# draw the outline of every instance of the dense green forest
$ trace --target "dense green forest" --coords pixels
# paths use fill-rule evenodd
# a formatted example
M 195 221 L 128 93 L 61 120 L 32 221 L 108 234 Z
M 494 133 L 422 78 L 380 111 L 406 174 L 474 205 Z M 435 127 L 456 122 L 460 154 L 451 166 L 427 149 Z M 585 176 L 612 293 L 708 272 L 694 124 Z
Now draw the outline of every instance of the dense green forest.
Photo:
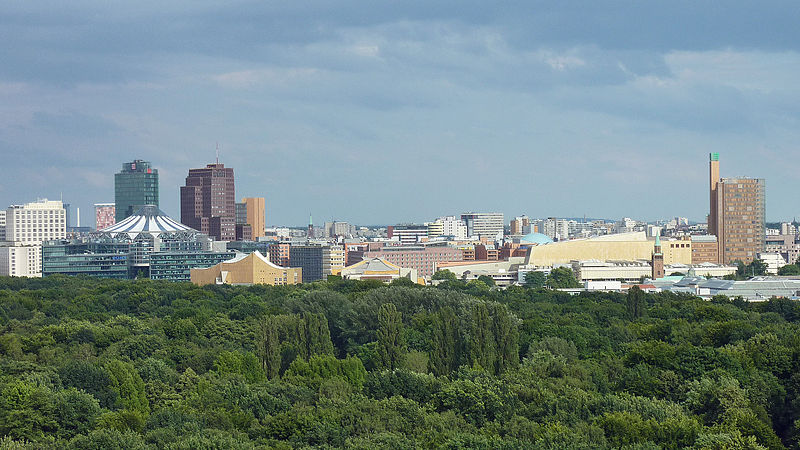
M 448 280 L 435 287 L 415 287 L 405 280 L 389 284 L 335 280 L 290 287 L 196 286 L 186 283 L 106 280 L 53 276 L 42 279 L 0 278 L 0 448 L 134 449 L 157 448 L 181 449 L 335 447 L 360 448 L 709 448 L 713 449 L 798 447 L 800 419 L 800 305 L 787 299 L 753 303 L 719 297 L 709 301 L 667 293 L 647 294 L 634 288 L 629 294 L 587 293 L 575 297 L 541 287 L 494 290 L 485 283 Z

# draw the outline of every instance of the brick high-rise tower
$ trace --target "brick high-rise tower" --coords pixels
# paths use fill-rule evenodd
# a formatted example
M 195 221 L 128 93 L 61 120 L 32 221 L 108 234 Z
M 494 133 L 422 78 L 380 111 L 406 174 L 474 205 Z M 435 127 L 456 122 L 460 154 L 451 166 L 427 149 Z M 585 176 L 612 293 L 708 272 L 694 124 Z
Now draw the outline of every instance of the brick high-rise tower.
M 708 222 L 709 233 L 717 236 L 719 263 L 731 264 L 737 261 L 748 263 L 757 258 L 757 253 L 765 251 L 765 179 L 741 177 L 737 178 L 719 178 L 719 153 L 710 153 L 710 208 Z
M 232 241 L 236 239 L 235 226 L 236 222 L 234 172 L 232 168 L 225 168 L 224 164 L 214 163 L 200 169 L 190 169 L 186 181 L 186 185 L 181 187 L 181 222 L 186 225 L 202 232 L 217 240 L 226 241 Z

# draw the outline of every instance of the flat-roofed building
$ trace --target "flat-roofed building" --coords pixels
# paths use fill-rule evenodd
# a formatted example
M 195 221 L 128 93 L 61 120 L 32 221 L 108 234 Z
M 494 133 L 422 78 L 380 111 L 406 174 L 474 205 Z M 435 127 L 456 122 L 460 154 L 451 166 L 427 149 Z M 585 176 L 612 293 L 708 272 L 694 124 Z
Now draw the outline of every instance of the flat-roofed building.
M 41 277 L 41 244 L 35 244 L 9 243 L 7 242 L 0 246 L 0 275 L 6 276 L 23 277 Z
M 387 229 L 387 235 L 389 239 L 396 238 L 402 244 L 406 245 L 415 244 L 425 241 L 428 236 L 428 228 L 426 225 L 406 224 L 402 224 L 398 225 L 390 226 Z
M 115 222 L 119 222 L 132 215 L 142 207 L 146 205 L 159 206 L 159 177 L 157 169 L 153 169 L 149 161 L 136 160 L 131 162 L 124 163 L 120 172 L 115 175 Z
M 257 284 L 278 285 L 290 285 L 302 283 L 302 269 L 281 267 L 271 262 L 259 252 L 249 254 L 240 254 L 233 258 L 204 269 L 191 269 L 190 276 L 192 283 L 199 285 L 218 284 L 247 285 Z
M 718 213 L 719 217 L 717 227 L 721 262 L 728 264 L 738 260 L 747 263 L 751 262 L 759 252 L 763 252 L 765 247 L 765 180 L 750 178 L 723 178 L 718 185 Z
M 290 267 L 290 247 L 291 247 L 289 243 L 271 243 L 269 246 L 269 257 L 270 261 L 277 265 L 284 267 Z
M 115 214 L 115 203 L 94 203 L 95 213 L 95 226 L 96 230 L 101 230 L 115 224 L 116 223 Z
M 5 210 L 5 242 L 0 250 L 0 275 L 11 276 L 40 277 L 42 273 L 42 242 L 55 239 L 66 239 L 66 211 L 61 201 L 50 201 L 44 199 L 22 205 L 12 205 Z
M 766 192 L 764 179 L 744 177 L 719 179 L 719 153 L 710 153 L 710 193 L 711 201 L 708 227 L 709 233 L 717 236 L 720 263 L 729 264 L 738 261 L 748 263 L 754 260 L 759 252 L 765 252 L 766 222 Z
M 449 261 L 460 261 L 464 258 L 462 251 L 456 248 L 443 246 L 388 246 L 376 251 L 365 252 L 364 258 L 381 258 L 401 267 L 416 269 L 420 277 L 428 278 L 433 275 L 437 263 Z
M 576 279 L 583 282 L 603 280 L 607 281 L 614 280 L 625 282 L 637 282 L 644 278 L 650 278 L 652 275 L 652 269 L 651 264 L 646 261 L 600 261 L 592 260 L 590 261 L 573 261 L 572 266 Z
M 461 220 L 466 224 L 468 237 L 472 237 L 476 236 L 480 238 L 487 238 L 493 240 L 503 235 L 504 227 L 504 213 L 479 213 L 469 212 L 461 215 Z
M 713 263 L 715 264 L 719 262 L 719 258 L 717 237 L 713 235 L 691 235 L 691 249 L 692 253 L 691 260 L 691 264 Z
M 290 267 L 299 267 L 303 269 L 303 283 L 327 279 L 327 276 L 339 271 L 344 267 L 344 247 L 335 245 L 306 244 L 308 245 L 290 245 Z
M 158 252 L 150 254 L 150 265 L 149 278 L 155 280 L 164 280 L 180 282 L 187 282 L 191 281 L 191 270 L 211 267 L 219 263 L 230 259 L 235 254 L 232 252 L 210 252 L 198 251 L 196 252 Z
M 250 225 L 252 238 L 254 240 L 265 236 L 265 223 L 266 218 L 265 203 L 265 199 L 262 197 L 246 197 L 241 200 L 245 204 L 246 216 L 246 223 Z

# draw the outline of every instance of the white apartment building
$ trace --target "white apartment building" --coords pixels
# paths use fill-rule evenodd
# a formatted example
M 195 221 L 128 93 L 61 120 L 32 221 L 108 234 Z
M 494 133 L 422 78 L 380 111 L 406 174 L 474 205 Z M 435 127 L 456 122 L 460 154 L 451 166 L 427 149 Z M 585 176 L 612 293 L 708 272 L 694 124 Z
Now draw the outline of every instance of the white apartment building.
M 45 199 L 23 205 L 12 205 L 6 209 L 6 241 L 24 244 L 41 244 L 42 241 L 66 238 L 66 212 L 61 201 L 49 201 Z
M 438 218 L 432 223 L 428 224 L 428 237 L 447 236 L 451 236 L 455 240 L 466 240 L 468 237 L 468 232 L 466 223 L 456 216 L 447 216 Z
M 6 211 L 4 210 L 0 212 L 0 242 L 5 241 L 6 231 Z
M 23 244 L 14 245 L 10 243 L 6 243 L 0 246 L 0 275 L 6 276 L 31 277 L 41 277 L 41 271 L 42 267 L 41 258 L 41 245 Z
M 504 213 L 470 213 L 461 214 L 462 221 L 466 224 L 468 237 L 486 237 L 492 239 L 502 238 L 504 229 Z
M 540 233 L 546 235 L 554 240 L 568 240 L 570 225 L 567 219 L 549 218 L 542 221 Z
M 66 211 L 61 201 L 49 201 L 45 199 L 23 205 L 12 205 L 5 210 L 5 243 L 0 249 L 0 275 L 37 277 L 41 276 L 41 245 L 43 241 L 62 239 L 66 239 Z

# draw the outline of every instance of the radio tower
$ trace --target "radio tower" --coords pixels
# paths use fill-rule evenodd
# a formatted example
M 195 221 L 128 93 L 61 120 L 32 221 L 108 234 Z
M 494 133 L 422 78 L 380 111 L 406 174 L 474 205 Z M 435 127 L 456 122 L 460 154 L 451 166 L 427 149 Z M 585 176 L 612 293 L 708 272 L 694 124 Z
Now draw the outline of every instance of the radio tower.
M 309 218 L 309 223 L 308 228 L 307 235 L 309 239 L 314 238 L 314 234 L 313 225 L 312 215 L 310 213 Z

